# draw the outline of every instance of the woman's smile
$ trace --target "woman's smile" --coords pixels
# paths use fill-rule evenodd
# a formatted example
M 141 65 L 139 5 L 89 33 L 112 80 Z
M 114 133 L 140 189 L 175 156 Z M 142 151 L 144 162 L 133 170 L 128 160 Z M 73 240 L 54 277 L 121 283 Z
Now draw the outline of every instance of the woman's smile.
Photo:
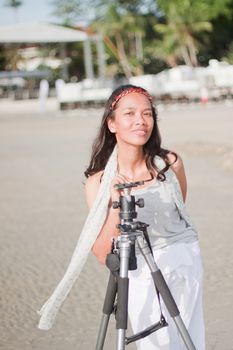
M 148 132 L 146 128 L 140 128 L 132 130 L 132 132 L 139 136 L 145 136 L 149 133 Z

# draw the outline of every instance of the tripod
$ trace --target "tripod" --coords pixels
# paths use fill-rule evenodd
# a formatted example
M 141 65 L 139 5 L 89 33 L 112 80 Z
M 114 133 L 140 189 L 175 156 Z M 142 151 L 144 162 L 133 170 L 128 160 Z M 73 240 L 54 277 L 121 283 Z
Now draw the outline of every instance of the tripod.
M 162 274 L 154 260 L 150 243 L 146 235 L 145 235 L 147 224 L 133 221 L 137 216 L 136 205 L 141 208 L 144 206 L 144 201 L 141 197 L 135 203 L 135 197 L 130 194 L 130 188 L 141 185 L 145 182 L 135 182 L 116 185 L 117 189 L 123 191 L 123 195 L 121 195 L 118 202 L 113 202 L 113 208 L 120 208 L 119 214 L 121 221 L 118 227 L 121 233 L 119 237 L 113 241 L 113 246 L 112 253 L 107 256 L 106 264 L 110 270 L 110 274 L 103 309 L 103 313 L 99 331 L 95 350 L 103 350 L 110 315 L 115 311 L 116 317 L 117 339 L 116 350 L 124 350 L 126 345 L 144 337 L 159 329 L 168 325 L 162 314 L 159 322 L 139 333 L 128 338 L 126 336 L 128 316 L 128 288 L 129 284 L 128 271 L 137 269 L 137 262 L 135 252 L 135 242 L 137 242 L 140 251 L 149 267 L 156 290 L 162 297 L 168 311 L 170 315 L 173 319 L 180 335 L 185 345 L 188 350 L 196 350 L 191 338 L 183 322 L 176 304 Z M 117 295 L 117 304 L 115 307 L 115 301 Z

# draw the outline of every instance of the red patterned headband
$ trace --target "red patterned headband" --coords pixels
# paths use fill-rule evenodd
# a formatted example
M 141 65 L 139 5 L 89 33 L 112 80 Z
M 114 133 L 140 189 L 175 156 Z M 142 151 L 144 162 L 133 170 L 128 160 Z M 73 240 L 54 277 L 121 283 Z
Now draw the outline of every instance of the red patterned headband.
M 144 95 L 151 101 L 152 101 L 152 97 L 151 96 L 148 92 L 143 89 L 139 87 L 132 87 L 126 90 L 124 90 L 118 95 L 117 95 L 111 105 L 110 109 L 113 111 L 117 103 L 121 98 L 130 93 L 139 93 Z

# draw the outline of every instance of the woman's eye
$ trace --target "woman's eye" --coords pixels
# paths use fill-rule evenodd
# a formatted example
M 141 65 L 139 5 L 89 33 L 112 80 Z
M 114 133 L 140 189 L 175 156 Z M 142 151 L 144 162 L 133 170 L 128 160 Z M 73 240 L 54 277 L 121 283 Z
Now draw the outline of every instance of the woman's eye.
M 146 113 L 144 113 L 144 116 L 148 117 L 152 117 L 152 113 L 150 112 Z

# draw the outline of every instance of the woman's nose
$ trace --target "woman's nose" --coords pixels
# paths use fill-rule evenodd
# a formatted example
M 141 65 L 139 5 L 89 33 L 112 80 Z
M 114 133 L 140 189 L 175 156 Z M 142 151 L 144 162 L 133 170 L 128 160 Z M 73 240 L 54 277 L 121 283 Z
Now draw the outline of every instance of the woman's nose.
M 136 123 L 141 125 L 142 124 L 146 123 L 145 122 L 145 120 L 142 114 L 141 113 L 137 113 L 136 116 Z

